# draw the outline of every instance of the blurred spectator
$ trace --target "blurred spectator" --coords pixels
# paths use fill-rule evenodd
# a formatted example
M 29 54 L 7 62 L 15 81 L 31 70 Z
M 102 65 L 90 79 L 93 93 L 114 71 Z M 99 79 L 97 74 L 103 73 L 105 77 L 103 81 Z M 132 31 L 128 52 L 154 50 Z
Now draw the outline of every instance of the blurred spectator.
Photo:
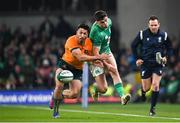
M 124 55 L 123 54 L 119 60 L 119 64 L 118 68 L 120 72 L 121 75 L 123 76 L 127 75 L 130 71 L 130 69 L 127 59 L 128 58 Z
M 49 59 L 51 63 L 54 62 L 56 62 L 54 64 L 58 63 L 57 62 L 57 59 L 55 55 L 53 54 L 52 54 L 50 45 L 48 44 L 47 43 L 44 47 L 44 52 L 42 56 L 42 59 Z
M 3 47 L 4 47 L 8 45 L 9 45 L 10 41 L 11 41 L 12 35 L 9 28 L 8 28 L 6 24 L 1 24 L 0 27 L 0 45 L 1 43 Z
M 13 34 L 13 40 L 14 40 L 17 42 L 15 43 L 19 45 L 20 43 L 24 43 L 26 39 L 26 35 L 23 33 L 22 28 L 21 26 L 18 26 L 15 30 Z
M 2 75 L 1 75 L 4 82 L 4 85 L 7 90 L 12 89 L 16 89 L 16 85 L 18 81 L 18 74 L 17 76 L 18 70 L 18 66 L 16 65 L 16 61 L 14 57 L 7 57 L 5 61 L 4 66 L 2 70 Z
M 32 60 L 31 56 L 28 55 L 24 46 L 24 45 L 21 44 L 20 47 L 20 52 L 19 56 L 17 60 L 17 64 L 19 65 L 20 69 L 20 71 L 18 75 L 19 77 L 19 86 L 23 89 L 31 89 L 33 88 L 33 84 L 35 80 L 35 67 L 33 62 L 33 58 Z
M 173 68 L 169 71 L 166 73 L 164 78 L 161 82 L 162 89 L 160 91 L 160 101 L 166 102 L 169 101 L 172 103 L 173 103 L 177 102 L 178 96 L 179 91 L 180 93 L 180 62 L 176 63 L 178 64 L 175 64 L 174 68 Z
M 123 49 L 119 51 L 116 60 L 117 58 L 118 69 L 120 72 L 121 76 L 125 76 L 129 73 L 134 70 L 136 66 L 135 67 L 134 58 L 130 49 Z
M 5 82 L 6 80 L 4 80 L 5 78 L 4 79 L 5 63 L 4 63 L 4 58 L 3 58 L 3 55 L 0 55 L 0 89 L 2 89 L 5 88 L 5 85 L 6 83 Z M 1 46 L 1 45 L 0 45 Z M 1 47 L 0 48 L 1 48 Z
M 78 7 L 79 1 L 80 0 L 72 0 L 71 9 L 72 10 L 77 10 L 79 6 Z
M 30 54 L 33 58 L 35 63 L 36 63 L 37 67 L 40 63 L 39 64 L 40 61 L 40 57 L 43 53 L 43 44 L 39 41 L 37 40 L 32 46 L 32 50 L 31 50 Z
M 45 59 L 41 59 L 41 64 L 38 69 L 37 73 L 37 77 L 36 84 L 35 83 L 36 88 L 38 88 L 51 89 L 52 86 L 53 88 L 53 73 L 51 65 L 50 59 L 46 58 Z
M 48 17 L 47 15 L 44 20 L 40 25 L 39 29 L 39 33 L 41 38 L 44 37 L 48 39 L 46 40 L 51 40 L 52 36 L 54 32 L 54 26 L 52 22 Z
M 32 60 L 30 56 L 26 54 L 23 58 L 23 63 L 21 67 L 20 65 L 20 71 L 19 75 L 21 87 L 24 89 L 33 89 L 33 85 L 35 81 L 36 77 L 35 69 L 33 63 L 32 65 Z
M 65 39 L 74 33 L 74 29 L 72 27 L 69 22 L 66 21 L 62 15 L 61 14 L 58 18 L 58 22 L 55 28 L 55 34 L 58 38 L 62 38 Z

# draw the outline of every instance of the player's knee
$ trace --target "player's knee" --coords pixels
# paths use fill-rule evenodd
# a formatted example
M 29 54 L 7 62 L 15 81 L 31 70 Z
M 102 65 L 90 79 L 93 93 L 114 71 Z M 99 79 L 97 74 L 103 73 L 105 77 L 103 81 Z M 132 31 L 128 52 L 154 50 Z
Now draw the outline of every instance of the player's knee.
M 155 91 L 159 91 L 159 85 L 155 83 L 153 83 L 152 86 L 152 90 Z
M 109 87 L 104 87 L 100 89 L 100 93 L 103 93 L 101 94 L 105 93 L 106 93 L 106 92 L 108 88 Z
M 72 98 L 75 98 L 79 97 L 79 92 L 72 92 Z

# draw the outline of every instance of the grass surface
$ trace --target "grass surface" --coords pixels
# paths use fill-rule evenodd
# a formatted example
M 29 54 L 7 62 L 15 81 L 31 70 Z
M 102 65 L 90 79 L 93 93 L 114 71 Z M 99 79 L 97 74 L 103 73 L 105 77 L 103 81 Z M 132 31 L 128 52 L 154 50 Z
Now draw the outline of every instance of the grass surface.
M 82 108 L 80 104 L 65 104 L 60 106 L 60 109 L 61 117 L 57 119 L 53 119 L 52 116 L 52 112 L 54 112 L 47 107 L 49 106 L 14 106 L 0 105 L 0 122 L 180 122 L 180 105 L 176 104 L 158 104 L 157 109 L 156 108 L 157 115 L 153 117 L 149 116 L 148 117 L 149 109 L 150 104 L 129 104 L 125 106 L 123 106 L 119 104 L 89 104 L 88 108 Z

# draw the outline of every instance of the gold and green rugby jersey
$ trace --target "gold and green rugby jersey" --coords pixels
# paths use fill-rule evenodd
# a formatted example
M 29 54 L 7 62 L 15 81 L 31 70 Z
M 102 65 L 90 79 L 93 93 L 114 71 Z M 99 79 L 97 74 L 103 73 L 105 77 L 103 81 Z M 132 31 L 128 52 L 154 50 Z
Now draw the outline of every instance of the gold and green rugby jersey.
M 96 22 L 92 25 L 90 33 L 90 39 L 92 40 L 93 44 L 93 46 L 95 46 L 99 48 L 100 49 L 99 53 L 101 54 L 103 53 L 110 54 L 111 52 L 109 44 L 110 44 L 111 30 L 112 22 L 110 18 L 108 18 L 108 27 L 106 28 L 101 28 Z

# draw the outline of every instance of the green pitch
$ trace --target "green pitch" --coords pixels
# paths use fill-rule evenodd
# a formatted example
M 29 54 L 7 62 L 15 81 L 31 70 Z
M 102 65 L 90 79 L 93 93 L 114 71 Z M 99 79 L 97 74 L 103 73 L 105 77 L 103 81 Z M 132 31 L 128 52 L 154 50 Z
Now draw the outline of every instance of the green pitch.
M 12 106 L 0 105 L 0 122 L 180 122 L 180 105 L 176 104 L 158 104 L 157 111 L 157 115 L 153 117 L 149 116 L 148 115 L 149 108 L 149 104 L 129 104 L 125 106 L 124 106 L 120 104 L 89 104 L 89 105 L 87 109 L 83 109 L 80 104 L 65 104 L 60 106 L 61 113 L 61 117 L 57 119 L 53 119 L 52 116 L 52 110 L 49 109 L 48 106 Z

